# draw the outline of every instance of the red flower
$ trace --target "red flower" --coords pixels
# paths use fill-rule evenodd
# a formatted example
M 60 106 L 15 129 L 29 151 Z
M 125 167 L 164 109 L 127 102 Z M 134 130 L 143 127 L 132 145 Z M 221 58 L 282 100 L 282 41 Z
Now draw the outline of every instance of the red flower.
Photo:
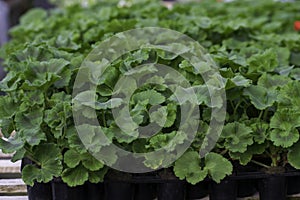
M 294 28 L 296 31 L 300 31 L 300 21 L 295 21 L 294 24 Z

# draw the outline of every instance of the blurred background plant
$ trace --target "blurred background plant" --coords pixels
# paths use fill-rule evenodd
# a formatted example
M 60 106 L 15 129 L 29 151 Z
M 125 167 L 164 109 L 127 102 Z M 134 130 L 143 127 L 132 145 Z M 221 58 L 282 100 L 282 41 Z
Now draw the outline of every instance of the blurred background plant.
M 81 4 L 83 6 L 88 6 L 93 4 L 98 1 L 100 0 L 50 0 L 48 1 L 58 6 L 68 6 L 76 4 Z
M 6 43 L 9 39 L 9 35 L 8 32 L 9 28 L 14 26 L 18 24 L 20 16 L 22 15 L 30 9 L 34 7 L 39 7 L 47 9 L 55 6 L 51 5 L 48 1 L 49 0 L 0 0 L 0 47 Z M 1 65 L 1 59 L 0 61 L 0 80 L 4 78 L 5 74 Z

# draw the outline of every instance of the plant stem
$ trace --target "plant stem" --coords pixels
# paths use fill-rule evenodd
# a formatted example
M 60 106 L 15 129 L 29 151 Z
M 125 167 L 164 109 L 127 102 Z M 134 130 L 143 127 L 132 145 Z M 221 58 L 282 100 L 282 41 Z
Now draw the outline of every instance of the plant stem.
M 260 162 L 253 160 L 250 161 L 253 162 L 253 163 L 268 169 L 271 168 L 271 167 Z
M 258 118 L 261 119 L 262 119 L 263 113 L 264 115 L 264 110 L 261 110 Z
M 105 113 L 106 112 L 102 111 L 102 119 L 104 127 L 107 127 L 105 115 Z
M 231 102 L 230 100 L 230 104 L 233 110 L 235 109 L 235 107 L 232 100 Z
M 220 154 L 222 155 L 225 155 L 228 151 L 228 149 L 223 150 Z
M 35 159 L 34 160 L 33 156 L 27 154 L 26 157 L 30 159 L 30 160 L 34 162 L 38 165 L 41 166 L 41 163 Z
M 271 145 L 270 148 L 271 158 L 272 162 L 271 166 L 275 167 L 278 166 L 278 161 L 279 161 L 278 157 L 280 154 L 279 155 L 279 151 L 278 147 L 277 147 L 273 145 Z
M 278 164 L 277 156 L 275 155 L 273 156 L 271 156 L 272 163 L 271 166 L 276 167 Z
M 266 120 L 268 115 L 268 110 L 266 110 L 264 111 L 263 120 L 267 121 Z
M 31 160 L 40 166 L 42 164 L 40 162 L 35 159 L 33 153 L 30 148 L 25 145 L 24 148 L 26 151 L 27 156 L 26 154 L 26 156 Z
M 233 115 L 236 116 L 236 114 L 237 110 L 242 102 L 240 100 L 239 103 L 235 106 Z

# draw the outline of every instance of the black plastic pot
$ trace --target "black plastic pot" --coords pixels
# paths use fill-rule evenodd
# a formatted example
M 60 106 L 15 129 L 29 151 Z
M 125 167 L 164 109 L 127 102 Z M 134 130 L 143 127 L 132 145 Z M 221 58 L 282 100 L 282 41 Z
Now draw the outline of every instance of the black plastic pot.
M 27 192 L 29 200 L 51 200 L 53 199 L 52 196 L 51 184 L 49 183 L 35 183 L 33 187 L 29 186 L 27 186 Z
M 105 200 L 132 200 L 134 196 L 134 185 L 126 182 L 111 181 L 106 183 L 105 184 L 105 192 L 104 190 L 105 196 Z
M 172 182 L 162 183 L 158 184 L 158 200 L 183 200 L 185 196 L 185 186 L 184 182 L 179 182 L 180 181 L 176 182 Z
M 63 183 L 60 179 L 55 179 L 51 182 L 52 188 L 52 194 L 53 200 L 86 200 L 87 198 L 87 196 L 85 192 L 85 188 L 83 184 L 83 186 L 70 187 L 66 185 L 68 184 Z
M 35 186 L 27 186 L 27 192 L 29 200 L 52 200 L 52 194 L 51 183 L 39 183 L 35 182 L 34 185 Z M 33 163 L 32 161 L 27 158 L 23 158 L 21 164 L 21 172 L 25 166 Z
M 269 200 L 273 199 L 280 200 L 286 200 L 286 177 L 277 175 L 278 176 L 270 175 L 269 177 L 262 179 L 259 182 L 259 188 L 260 200 Z
M 248 179 L 244 179 L 240 180 L 237 181 L 237 197 L 241 198 L 246 197 L 253 196 L 257 191 L 257 179 L 249 178 Z M 235 161 L 234 163 L 233 161 L 234 169 L 234 173 L 236 173 L 238 177 L 240 173 L 241 174 L 248 175 L 259 170 L 261 169 L 251 163 L 250 163 L 247 165 L 241 165 L 239 162 Z
M 209 193 L 210 200 L 233 200 L 237 198 L 237 182 L 234 180 L 224 179 L 218 184 L 214 182 L 211 183 L 210 188 L 210 195 Z
M 250 179 L 248 180 L 239 180 L 237 183 L 237 197 L 242 198 L 244 197 L 248 197 L 253 195 L 257 192 L 257 188 L 256 187 L 257 181 L 254 179 Z
M 156 198 L 156 186 L 155 184 L 139 183 L 141 184 L 136 184 L 135 189 L 135 200 L 152 200 Z
M 300 192 L 300 176 L 291 176 L 286 178 L 287 186 L 287 194 L 290 195 L 299 194 Z
M 100 200 L 104 199 L 104 184 L 102 183 L 95 184 L 88 182 L 84 184 L 86 185 L 85 186 L 86 198 L 87 196 L 86 200 Z
M 207 196 L 209 192 L 208 191 L 209 187 L 207 182 L 201 182 L 195 185 L 189 184 L 187 184 L 186 189 L 186 199 L 188 200 L 199 199 L 203 198 Z

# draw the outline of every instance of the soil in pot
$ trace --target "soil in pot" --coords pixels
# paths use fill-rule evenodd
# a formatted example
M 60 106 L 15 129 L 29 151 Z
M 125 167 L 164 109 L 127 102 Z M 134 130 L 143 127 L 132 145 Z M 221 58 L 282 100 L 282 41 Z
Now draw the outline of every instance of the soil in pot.
M 186 198 L 187 200 L 200 199 L 206 197 L 208 195 L 208 191 L 209 185 L 207 182 L 200 182 L 195 185 L 189 184 L 187 184 L 186 189 Z
M 260 200 L 269 200 L 273 199 L 280 200 L 286 200 L 286 177 L 278 175 L 271 175 L 268 177 L 260 180 L 258 186 L 259 186 L 259 190 Z
M 210 195 L 209 193 L 210 200 L 232 200 L 237 198 L 237 183 L 235 180 L 223 179 L 220 184 L 213 182 L 210 185 Z
M 156 198 L 156 184 L 142 183 L 138 184 L 136 184 L 135 189 L 135 200 L 152 200 Z
M 87 198 L 87 194 L 84 185 L 80 186 L 73 187 L 69 187 L 67 184 L 63 183 L 61 179 L 55 179 L 51 182 L 52 188 L 52 192 L 53 200 L 86 200 Z

